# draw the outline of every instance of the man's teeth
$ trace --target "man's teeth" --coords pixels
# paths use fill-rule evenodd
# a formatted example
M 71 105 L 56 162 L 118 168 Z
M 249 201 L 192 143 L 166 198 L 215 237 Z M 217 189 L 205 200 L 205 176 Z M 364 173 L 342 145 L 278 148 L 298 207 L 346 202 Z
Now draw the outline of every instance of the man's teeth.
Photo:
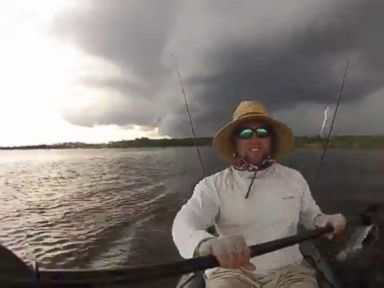
M 259 151 L 259 148 L 250 148 L 249 150 L 252 152 L 256 152 Z

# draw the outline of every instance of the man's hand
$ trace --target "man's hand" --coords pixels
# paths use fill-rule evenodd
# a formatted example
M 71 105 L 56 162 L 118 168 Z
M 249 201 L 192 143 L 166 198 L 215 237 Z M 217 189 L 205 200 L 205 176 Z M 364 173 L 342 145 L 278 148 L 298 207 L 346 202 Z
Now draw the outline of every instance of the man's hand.
M 345 217 L 341 214 L 340 213 L 338 214 L 329 215 L 328 218 L 327 224 L 332 226 L 334 229 L 333 233 L 331 234 L 336 235 L 340 234 L 345 230 L 346 224 L 347 222 Z
M 228 236 L 224 236 L 208 240 L 200 244 L 198 251 L 198 255 L 203 256 L 212 255 L 216 257 L 221 267 L 234 269 L 239 268 L 244 268 L 248 270 L 255 270 L 256 268 L 250 261 L 250 250 L 247 245 L 243 236 L 237 235 L 232 235 Z
M 318 227 L 325 227 L 329 225 L 333 227 L 334 231 L 332 233 L 324 235 L 329 239 L 331 239 L 336 235 L 340 234 L 345 230 L 346 224 L 346 219 L 342 214 L 338 213 L 339 214 L 334 214 L 330 215 L 322 214 L 316 217 L 315 220 L 315 225 Z

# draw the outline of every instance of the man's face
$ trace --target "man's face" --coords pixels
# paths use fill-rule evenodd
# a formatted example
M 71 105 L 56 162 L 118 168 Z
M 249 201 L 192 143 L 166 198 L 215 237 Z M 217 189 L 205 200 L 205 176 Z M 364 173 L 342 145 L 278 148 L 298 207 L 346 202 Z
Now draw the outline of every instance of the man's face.
M 263 138 L 257 137 L 254 132 L 251 138 L 247 139 L 242 139 L 236 135 L 236 132 L 234 136 L 235 145 L 238 156 L 242 157 L 250 163 L 255 165 L 259 165 L 264 160 L 266 156 L 271 155 L 272 149 L 272 138 L 271 134 L 267 137 Z M 255 120 L 251 120 L 241 124 L 237 130 L 238 131 L 244 128 L 250 128 L 255 129 L 263 127 L 267 127 L 263 122 Z

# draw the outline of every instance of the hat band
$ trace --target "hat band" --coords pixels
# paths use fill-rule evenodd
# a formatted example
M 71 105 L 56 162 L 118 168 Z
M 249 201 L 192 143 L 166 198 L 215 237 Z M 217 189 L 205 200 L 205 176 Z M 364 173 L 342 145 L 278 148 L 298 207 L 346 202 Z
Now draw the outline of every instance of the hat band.
M 266 113 L 260 112 L 247 112 L 249 113 L 242 114 L 234 118 L 234 120 L 240 119 L 244 117 L 253 116 L 251 115 L 258 116 L 269 117 Z

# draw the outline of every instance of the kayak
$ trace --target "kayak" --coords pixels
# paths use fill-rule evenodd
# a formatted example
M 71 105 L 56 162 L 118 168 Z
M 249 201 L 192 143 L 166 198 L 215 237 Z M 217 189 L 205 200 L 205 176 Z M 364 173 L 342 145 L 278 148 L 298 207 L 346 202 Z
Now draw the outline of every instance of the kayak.
M 125 272 L 120 270 L 115 270 L 93 271 L 92 270 L 84 271 L 84 277 L 79 278 L 79 270 L 75 271 L 69 269 L 65 271 L 53 270 L 44 270 L 32 269 L 32 267 L 28 266 L 11 251 L 0 245 L 0 258 L 7 261 L 1 261 L 0 272 L 0 282 L 5 283 L 11 280 L 8 287 L 41 287 L 39 279 L 55 279 L 56 281 L 63 280 L 62 287 L 71 287 L 75 285 L 79 287 L 83 287 L 87 284 L 83 280 L 88 278 L 88 284 L 97 282 L 102 285 L 115 282 L 116 284 L 121 281 L 116 281 L 116 277 L 119 277 L 120 272 Z M 341 286 L 338 281 L 331 268 L 322 257 L 314 245 L 310 241 L 300 244 L 301 250 L 306 259 L 310 259 L 308 262 L 315 265 L 319 275 L 322 275 L 319 280 L 328 284 L 332 282 L 332 285 L 324 286 L 319 287 L 327 287 L 340 288 Z M 204 272 L 201 271 L 182 276 L 176 287 L 177 288 L 204 288 L 205 284 L 203 276 Z M 72 285 L 65 284 L 65 279 L 72 278 Z M 56 282 L 55 287 L 60 286 L 59 282 Z M 99 281 L 102 279 L 106 281 Z
M 216 267 L 217 263 L 216 259 L 211 256 L 182 260 L 176 262 L 139 267 L 131 267 L 116 269 L 40 269 L 36 263 L 34 267 L 29 266 L 19 258 L 10 250 L 0 244 L 0 279 L 1 287 L 107 287 L 124 287 L 128 284 L 136 283 L 168 276 L 185 274 L 177 284 L 177 288 L 205 288 L 203 272 L 196 272 L 188 274 L 192 271 L 202 271 L 206 269 Z M 332 266 L 323 259 L 313 243 L 309 241 L 300 241 L 307 239 L 313 239 L 318 237 L 328 230 L 322 228 L 317 231 L 311 231 L 297 235 L 251 246 L 252 255 L 261 255 L 276 250 L 277 245 L 282 249 L 281 242 L 285 242 L 284 247 L 295 244 L 299 240 L 301 252 L 310 264 L 314 267 L 317 272 L 319 287 L 323 288 L 328 287 L 338 288 L 343 287 L 384 287 L 384 286 L 359 286 L 345 285 L 337 278 Z M 379 238 L 383 236 L 383 231 L 374 225 L 360 225 L 354 231 L 350 240 L 338 255 L 342 255 L 341 266 L 359 251 L 365 251 L 366 247 L 373 247 L 371 243 L 376 243 Z M 381 248 L 383 242 L 379 242 Z M 198 267 L 207 267 L 202 269 Z M 353 258 L 355 262 L 357 258 Z M 370 281 L 370 277 L 366 277 Z

